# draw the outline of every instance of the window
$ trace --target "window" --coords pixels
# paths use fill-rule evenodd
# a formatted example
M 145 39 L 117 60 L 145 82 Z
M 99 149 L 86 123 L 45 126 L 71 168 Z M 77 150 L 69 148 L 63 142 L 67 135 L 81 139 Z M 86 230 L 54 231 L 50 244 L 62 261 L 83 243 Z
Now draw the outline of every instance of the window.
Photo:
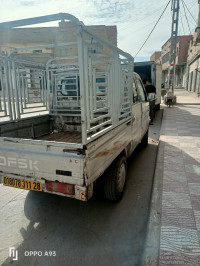
M 97 92 L 105 92 L 106 88 L 104 85 L 105 85 L 105 78 L 96 78 L 97 90 Z M 101 84 L 103 85 L 100 85 Z
M 193 70 L 190 74 L 190 85 L 189 90 L 191 91 L 192 90 L 192 86 L 193 76 Z
M 61 92 L 63 96 L 76 97 L 80 94 L 79 81 L 77 75 L 75 76 L 68 76 L 62 79 L 61 84 Z
M 38 53 L 42 53 L 42 50 L 33 50 L 32 52 L 36 54 Z
M 162 58 L 162 64 L 163 64 L 169 61 L 169 53 L 166 53 Z
M 138 95 L 135 82 L 133 80 L 133 103 L 139 102 L 138 101 Z
M 142 84 L 140 80 L 136 79 L 136 85 L 138 96 L 138 101 L 141 102 L 146 102 L 146 98 L 143 85 Z

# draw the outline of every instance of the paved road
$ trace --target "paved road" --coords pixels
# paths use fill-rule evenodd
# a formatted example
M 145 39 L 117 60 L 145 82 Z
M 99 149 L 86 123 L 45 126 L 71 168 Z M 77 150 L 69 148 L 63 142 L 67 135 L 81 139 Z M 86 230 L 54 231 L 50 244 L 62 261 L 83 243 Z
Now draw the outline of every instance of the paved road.
M 11 188 L 0 185 L 0 264 L 5 265 L 55 265 L 79 266 L 84 265 L 90 266 L 99 265 L 119 266 L 128 265 L 132 266 L 140 264 L 143 250 L 147 225 L 149 205 L 151 193 L 157 149 L 162 110 L 157 115 L 154 125 L 150 127 L 149 145 L 146 149 L 138 148 L 128 161 L 128 175 L 125 193 L 123 198 L 119 203 L 115 204 L 106 201 L 101 194 L 99 189 L 97 190 L 94 197 L 87 203 L 54 195 Z M 18 252 L 18 261 L 14 261 L 9 256 L 9 247 L 15 247 Z M 40 256 L 36 255 L 31 255 L 31 251 L 37 251 Z

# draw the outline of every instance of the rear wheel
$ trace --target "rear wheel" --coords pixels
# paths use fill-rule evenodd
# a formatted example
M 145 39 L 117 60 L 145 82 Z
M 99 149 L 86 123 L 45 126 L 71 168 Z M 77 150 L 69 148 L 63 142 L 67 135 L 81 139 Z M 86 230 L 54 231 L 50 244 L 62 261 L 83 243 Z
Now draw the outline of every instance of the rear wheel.
M 126 166 L 126 160 L 124 156 L 119 156 L 112 164 L 107 170 L 105 174 L 104 188 L 104 192 L 107 199 L 111 201 L 116 202 L 120 200 L 123 194 L 124 189 L 125 185 L 127 171 Z

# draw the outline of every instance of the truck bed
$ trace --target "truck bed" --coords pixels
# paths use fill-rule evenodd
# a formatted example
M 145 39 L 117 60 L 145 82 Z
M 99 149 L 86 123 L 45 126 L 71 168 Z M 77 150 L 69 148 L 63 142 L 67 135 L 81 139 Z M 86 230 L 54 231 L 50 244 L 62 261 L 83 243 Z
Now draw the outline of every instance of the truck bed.
M 51 141 L 62 142 L 77 143 L 81 143 L 82 139 L 81 137 L 81 133 L 77 132 L 56 132 L 58 133 L 53 133 L 45 135 L 46 136 L 39 137 L 36 139 L 41 140 Z

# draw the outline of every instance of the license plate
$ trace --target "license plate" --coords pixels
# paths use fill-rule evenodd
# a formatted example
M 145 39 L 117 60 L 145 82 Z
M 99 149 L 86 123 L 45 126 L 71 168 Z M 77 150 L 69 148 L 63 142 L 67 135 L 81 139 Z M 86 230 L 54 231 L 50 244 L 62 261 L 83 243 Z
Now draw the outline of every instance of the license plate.
M 8 186 L 24 189 L 28 190 L 41 191 L 42 191 L 42 183 L 37 181 L 33 181 L 20 179 L 12 178 L 5 176 L 3 178 L 3 185 Z

